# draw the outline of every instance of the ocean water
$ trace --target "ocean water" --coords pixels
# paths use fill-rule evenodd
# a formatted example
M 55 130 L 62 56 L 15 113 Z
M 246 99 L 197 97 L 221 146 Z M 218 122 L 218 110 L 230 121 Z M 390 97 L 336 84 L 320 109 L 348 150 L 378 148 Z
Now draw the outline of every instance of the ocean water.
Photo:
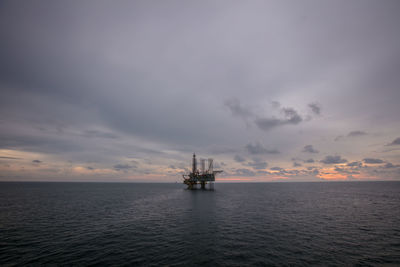
M 400 265 L 400 182 L 322 182 L 318 183 L 271 183 L 215 184 L 215 191 L 188 191 L 180 184 L 89 183 L 0 183 L 0 265 L 72 265 L 197 266 L 296 265 L 300 266 L 317 265 L 331 266 L 354 265 Z

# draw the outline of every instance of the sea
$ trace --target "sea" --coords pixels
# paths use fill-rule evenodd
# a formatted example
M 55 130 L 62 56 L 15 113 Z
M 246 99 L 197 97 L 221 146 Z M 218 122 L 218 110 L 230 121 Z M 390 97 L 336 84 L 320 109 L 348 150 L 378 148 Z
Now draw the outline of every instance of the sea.
M 216 183 L 214 191 L 185 190 L 183 184 L 151 183 L 60 183 L 30 182 L 0 182 L 0 266 L 89 266 L 279 266 L 381 266 L 400 266 L 400 182 L 318 182 L 284 183 Z

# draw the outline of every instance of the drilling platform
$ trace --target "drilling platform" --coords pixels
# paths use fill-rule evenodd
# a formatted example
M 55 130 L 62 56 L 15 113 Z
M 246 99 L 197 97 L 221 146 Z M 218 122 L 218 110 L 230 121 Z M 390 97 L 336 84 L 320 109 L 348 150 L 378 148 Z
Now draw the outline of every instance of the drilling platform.
M 192 172 L 183 176 L 184 181 L 182 182 L 188 186 L 187 189 L 194 190 L 192 189 L 197 189 L 197 184 L 201 184 L 201 189 L 206 189 L 206 184 L 209 184 L 209 189 L 212 190 L 214 189 L 215 175 L 218 173 L 224 172 L 222 170 L 218 170 L 214 171 L 213 168 L 213 159 L 209 158 L 207 161 L 208 165 L 208 169 L 207 170 L 205 169 L 206 163 L 206 159 L 201 159 L 200 162 L 201 167 L 200 172 L 197 168 L 197 161 L 196 156 L 197 155 L 193 154 L 192 165 Z

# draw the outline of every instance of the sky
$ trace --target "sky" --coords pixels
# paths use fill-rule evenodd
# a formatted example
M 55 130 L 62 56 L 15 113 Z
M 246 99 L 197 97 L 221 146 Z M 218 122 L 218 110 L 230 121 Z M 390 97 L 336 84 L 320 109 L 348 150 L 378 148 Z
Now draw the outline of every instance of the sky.
M 0 181 L 33 181 L 182 182 L 182 174 L 189 171 L 193 152 L 200 158 L 213 158 L 217 169 L 223 170 L 216 181 L 226 182 L 400 180 L 400 4 L 399 0 L 271 1 L 172 1 L 0 1 Z

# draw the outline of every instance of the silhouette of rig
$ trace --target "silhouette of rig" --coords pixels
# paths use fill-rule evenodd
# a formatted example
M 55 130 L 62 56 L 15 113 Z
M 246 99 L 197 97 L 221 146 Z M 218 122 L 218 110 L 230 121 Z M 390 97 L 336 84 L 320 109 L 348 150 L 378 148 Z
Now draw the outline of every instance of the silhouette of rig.
M 197 185 L 199 184 L 201 185 L 201 189 L 206 189 L 206 184 L 209 184 L 209 189 L 212 190 L 214 189 L 215 175 L 218 173 L 224 172 L 222 170 L 218 170 L 214 171 L 213 168 L 213 159 L 209 158 L 207 161 L 208 165 L 208 169 L 207 170 L 205 169 L 206 163 L 206 159 L 200 159 L 200 165 L 201 167 L 200 172 L 197 168 L 197 161 L 196 156 L 197 155 L 193 154 L 192 165 L 192 172 L 183 176 L 184 180 L 183 183 L 187 185 L 187 189 L 194 190 L 192 189 L 197 189 Z

